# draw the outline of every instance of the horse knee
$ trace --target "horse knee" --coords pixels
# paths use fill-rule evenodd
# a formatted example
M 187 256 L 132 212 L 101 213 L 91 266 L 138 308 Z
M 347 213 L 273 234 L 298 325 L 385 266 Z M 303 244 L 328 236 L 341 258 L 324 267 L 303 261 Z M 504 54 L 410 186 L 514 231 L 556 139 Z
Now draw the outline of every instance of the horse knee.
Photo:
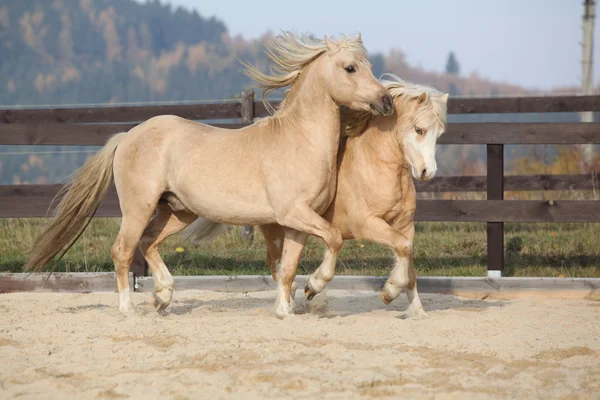
M 131 263 L 133 259 L 133 252 L 127 251 L 124 247 L 121 240 L 118 238 L 112 247 L 111 251 L 114 264 L 117 269 L 121 268 L 126 267 L 128 268 Z
M 343 239 L 341 234 L 339 230 L 333 227 L 331 227 L 328 232 L 329 232 L 327 243 L 328 247 L 336 254 L 340 251 L 343 244 Z
M 413 253 L 413 242 L 407 239 L 402 238 L 404 239 L 397 241 L 394 246 L 394 249 L 398 258 L 408 258 L 412 257 Z

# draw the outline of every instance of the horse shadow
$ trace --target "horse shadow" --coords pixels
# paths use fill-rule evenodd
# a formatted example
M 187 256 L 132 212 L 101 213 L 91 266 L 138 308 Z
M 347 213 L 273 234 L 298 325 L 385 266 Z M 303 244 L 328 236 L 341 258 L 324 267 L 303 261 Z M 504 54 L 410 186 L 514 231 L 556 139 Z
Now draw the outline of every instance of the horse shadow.
M 323 318 L 330 318 L 347 317 L 374 312 L 399 313 L 398 319 L 408 319 L 408 303 L 405 293 L 389 305 L 385 305 L 377 292 L 346 293 L 334 296 L 325 291 L 309 301 L 304 298 L 302 291 L 298 290 L 295 302 L 294 314 L 299 315 L 311 314 Z M 274 310 L 275 294 L 273 290 L 273 295 L 257 298 L 252 296 L 209 300 L 191 299 L 175 300 L 167 310 L 168 314 L 182 316 L 202 310 L 220 312 L 232 311 L 239 312 L 252 312 L 258 310 Z M 504 307 L 508 301 L 494 300 L 462 299 L 452 295 L 446 295 L 425 293 L 420 295 L 421 301 L 426 312 L 429 313 L 451 309 L 468 312 L 482 312 L 491 307 Z

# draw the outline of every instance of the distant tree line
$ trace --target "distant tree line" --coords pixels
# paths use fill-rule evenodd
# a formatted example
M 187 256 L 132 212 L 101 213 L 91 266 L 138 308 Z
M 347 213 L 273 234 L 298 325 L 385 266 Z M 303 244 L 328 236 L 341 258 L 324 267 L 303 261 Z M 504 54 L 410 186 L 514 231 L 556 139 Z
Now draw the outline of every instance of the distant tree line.
M 117 103 L 215 100 L 234 98 L 252 83 L 240 72 L 239 60 L 249 62 L 266 71 L 268 67 L 263 48 L 273 37 L 269 34 L 254 40 L 230 36 L 223 22 L 180 8 L 176 9 L 157 0 L 141 3 L 129 0 L 16 0 L 0 2 L 0 106 L 78 105 L 94 103 Z M 389 71 L 409 81 L 427 84 L 454 95 L 480 95 L 525 94 L 524 88 L 487 81 L 474 74 L 463 76 L 457 57 L 453 52 L 449 53 L 444 73 L 431 72 L 409 65 L 404 54 L 398 49 L 385 54 L 378 53 L 370 55 L 374 75 L 378 77 Z M 86 160 L 88 153 L 73 153 L 74 147 L 38 146 L 34 148 L 18 146 L 0 146 L 0 184 L 13 183 L 58 182 Z M 27 153 L 33 150 L 50 152 L 33 156 Z

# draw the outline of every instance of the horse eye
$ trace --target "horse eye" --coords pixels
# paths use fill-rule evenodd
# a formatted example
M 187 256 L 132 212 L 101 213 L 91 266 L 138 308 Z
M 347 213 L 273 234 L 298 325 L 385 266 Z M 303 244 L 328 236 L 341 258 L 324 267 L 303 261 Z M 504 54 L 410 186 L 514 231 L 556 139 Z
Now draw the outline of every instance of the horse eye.
M 352 73 L 356 72 L 356 70 L 354 66 L 347 66 L 349 67 L 344 67 L 344 68 L 348 73 Z
M 423 130 L 421 128 L 415 127 L 415 130 L 418 135 L 423 135 Z

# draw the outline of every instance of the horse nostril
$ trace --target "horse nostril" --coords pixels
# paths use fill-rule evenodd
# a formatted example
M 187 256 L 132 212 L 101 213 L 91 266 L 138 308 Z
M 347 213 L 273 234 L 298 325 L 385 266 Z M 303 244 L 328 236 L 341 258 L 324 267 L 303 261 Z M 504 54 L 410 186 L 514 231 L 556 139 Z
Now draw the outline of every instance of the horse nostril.
M 425 179 L 427 172 L 427 170 L 425 169 L 423 169 L 421 175 L 421 179 Z

